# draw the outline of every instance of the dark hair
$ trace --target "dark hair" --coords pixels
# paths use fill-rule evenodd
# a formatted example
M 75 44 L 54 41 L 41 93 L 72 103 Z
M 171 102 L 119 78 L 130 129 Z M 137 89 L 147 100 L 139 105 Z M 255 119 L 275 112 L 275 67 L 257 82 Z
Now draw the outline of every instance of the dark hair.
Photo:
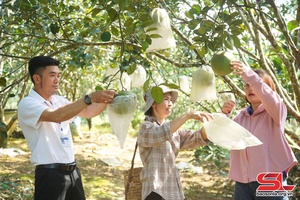
M 270 76 L 266 73 L 267 72 L 261 69 L 254 69 L 254 72 L 258 74 L 263 80 L 272 90 L 276 92 L 276 88 L 274 83 Z
M 144 114 L 149 116 L 153 116 L 153 108 L 151 106 Z
M 37 56 L 30 59 L 28 69 L 32 82 L 34 83 L 33 79 L 33 75 L 36 74 L 40 74 L 42 70 L 46 68 L 48 66 L 54 65 L 55 66 L 59 66 L 59 61 L 48 56 Z

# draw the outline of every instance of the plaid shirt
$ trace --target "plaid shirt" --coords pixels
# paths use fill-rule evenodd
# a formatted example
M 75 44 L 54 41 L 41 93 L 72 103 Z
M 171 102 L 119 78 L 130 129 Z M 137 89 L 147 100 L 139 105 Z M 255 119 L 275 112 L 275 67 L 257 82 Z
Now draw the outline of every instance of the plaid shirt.
M 163 124 L 159 124 L 154 117 L 146 116 L 146 120 L 141 125 L 138 137 L 138 141 L 140 156 L 144 167 L 141 173 L 140 178 L 143 186 L 142 193 L 142 199 L 145 199 L 152 191 L 157 193 L 162 196 L 166 200 L 184 200 L 184 195 L 178 171 L 176 167 L 176 162 L 175 160 L 180 150 L 196 148 L 196 147 L 207 144 L 202 138 L 200 130 L 194 132 L 187 130 L 177 130 L 174 134 L 170 133 L 170 121 Z

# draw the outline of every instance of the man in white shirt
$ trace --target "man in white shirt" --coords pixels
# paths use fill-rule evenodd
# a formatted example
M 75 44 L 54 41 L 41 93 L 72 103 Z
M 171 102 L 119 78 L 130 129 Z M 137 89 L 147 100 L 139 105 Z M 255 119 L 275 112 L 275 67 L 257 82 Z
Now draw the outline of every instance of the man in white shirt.
M 69 124 L 75 116 L 87 118 L 91 118 L 100 114 L 113 99 L 117 92 L 110 90 L 103 90 L 94 92 L 73 102 L 69 101 L 63 97 L 55 94 L 58 92 L 60 78 L 59 61 L 47 56 L 39 56 L 32 58 L 29 62 L 29 71 L 34 87 L 28 96 L 21 100 L 18 106 L 18 118 L 19 124 L 27 141 L 32 154 L 30 160 L 36 168 L 35 173 L 35 189 L 34 200 L 85 200 L 84 190 L 82 184 L 80 172 L 75 162 L 72 137 Z

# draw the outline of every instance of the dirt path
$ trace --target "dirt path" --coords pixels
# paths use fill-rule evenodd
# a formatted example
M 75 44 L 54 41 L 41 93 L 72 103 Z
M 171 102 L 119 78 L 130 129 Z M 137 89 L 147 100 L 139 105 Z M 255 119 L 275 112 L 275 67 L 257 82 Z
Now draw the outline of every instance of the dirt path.
M 84 138 L 75 137 L 74 141 L 76 152 L 76 158 L 82 174 L 87 200 L 124 200 L 124 184 L 123 171 L 130 168 L 136 140 L 135 138 L 128 136 L 125 142 L 123 150 L 120 148 L 117 138 L 111 134 L 100 134 L 91 133 L 84 134 Z M 193 163 L 198 169 L 202 169 L 203 173 L 194 173 L 190 170 L 181 171 L 180 173 L 186 197 L 186 200 L 205 200 L 232 199 L 232 182 L 227 179 L 226 171 L 221 171 L 214 166 L 208 163 L 204 163 L 200 166 L 197 166 Z M 21 200 L 32 199 L 33 190 L 34 170 L 29 161 L 29 154 L 13 157 L 0 156 L 0 200 L 5 199 Z M 28 148 L 24 139 L 16 139 L 9 141 L 9 147 L 20 148 L 28 153 Z M 177 162 L 183 164 L 189 162 L 193 157 L 193 151 L 185 151 L 180 153 Z M 136 167 L 142 166 L 138 153 L 134 162 Z
M 117 138 L 111 134 L 107 134 L 97 135 L 91 134 L 86 136 L 83 140 L 76 139 L 75 141 L 77 153 L 77 158 L 80 165 L 82 173 L 85 179 L 84 183 L 87 187 L 88 182 L 102 177 L 106 183 L 100 187 L 89 188 L 87 196 L 89 200 L 98 199 L 124 199 L 124 187 L 123 170 L 126 170 L 130 168 L 133 154 L 135 146 L 136 138 L 127 136 L 123 149 L 120 148 Z M 202 166 L 198 166 L 194 163 L 196 167 L 202 169 L 202 173 L 194 173 L 188 169 L 181 172 L 182 181 L 187 200 L 207 200 L 211 199 L 215 200 L 222 199 L 232 199 L 232 182 L 227 177 L 226 171 L 221 171 L 214 166 L 208 163 L 204 163 Z M 177 163 L 186 164 L 193 158 L 194 150 L 181 152 L 178 157 Z M 141 167 L 142 165 L 138 152 L 134 161 L 136 167 Z M 106 193 L 114 196 L 112 197 L 105 197 Z M 98 196 L 101 192 L 102 197 Z

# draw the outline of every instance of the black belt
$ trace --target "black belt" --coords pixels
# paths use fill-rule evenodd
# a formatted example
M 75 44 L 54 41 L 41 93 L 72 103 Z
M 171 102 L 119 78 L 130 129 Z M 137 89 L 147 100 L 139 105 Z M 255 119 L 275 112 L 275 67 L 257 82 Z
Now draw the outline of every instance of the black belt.
M 51 164 L 38 165 L 37 164 L 36 169 L 46 168 L 47 169 L 56 169 L 62 171 L 69 172 L 73 172 L 75 170 L 76 166 L 76 162 L 72 162 L 74 163 L 64 164 L 57 163 Z

